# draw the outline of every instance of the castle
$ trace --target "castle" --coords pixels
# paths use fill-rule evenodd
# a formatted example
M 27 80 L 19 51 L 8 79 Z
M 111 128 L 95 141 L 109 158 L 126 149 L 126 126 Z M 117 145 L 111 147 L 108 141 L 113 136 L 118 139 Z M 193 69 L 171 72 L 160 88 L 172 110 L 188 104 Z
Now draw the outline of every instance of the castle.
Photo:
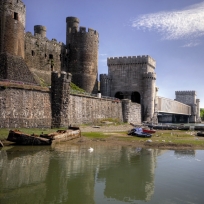
M 70 94 L 70 83 L 72 82 L 90 94 L 94 94 L 98 93 L 98 55 L 99 35 L 97 31 L 89 28 L 79 27 L 79 19 L 75 17 L 66 17 L 66 44 L 59 42 L 55 39 L 49 40 L 46 36 L 46 27 L 41 25 L 34 25 L 34 35 L 30 32 L 25 33 L 26 8 L 22 0 L 0 0 L 0 109 L 0 113 L 1 127 L 43 127 L 66 126 L 70 124 L 75 124 L 90 123 L 97 119 L 108 118 L 117 118 L 121 121 L 139 123 L 143 120 L 152 121 L 157 119 L 157 114 L 155 114 L 157 97 L 156 76 L 155 70 L 156 62 L 149 56 L 141 56 L 108 58 L 108 74 L 100 74 L 100 90 L 103 97 L 75 94 Z M 184 102 L 180 97 L 179 102 Z M 122 99 L 119 101 L 114 98 Z

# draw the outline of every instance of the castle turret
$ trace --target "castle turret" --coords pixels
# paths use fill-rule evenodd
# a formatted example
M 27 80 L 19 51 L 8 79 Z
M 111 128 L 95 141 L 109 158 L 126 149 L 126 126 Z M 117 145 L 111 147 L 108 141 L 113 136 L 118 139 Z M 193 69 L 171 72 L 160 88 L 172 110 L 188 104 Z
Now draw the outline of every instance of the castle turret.
M 99 34 L 94 30 L 89 28 L 87 32 L 85 27 L 80 27 L 78 31 L 79 19 L 74 17 L 67 17 L 66 22 L 67 22 L 66 45 L 68 49 L 68 70 L 72 75 L 72 81 L 78 86 L 83 89 L 87 92 L 92 93 L 97 93 L 98 89 L 97 77 L 98 73 L 98 42 Z
M 38 34 L 42 37 L 44 37 L 42 38 L 46 37 L 46 27 L 41 25 L 35 25 L 34 28 L 34 35 Z
M 156 74 L 151 72 L 148 72 L 143 74 L 143 80 L 144 84 L 143 93 L 143 100 L 142 98 L 143 104 L 143 116 L 145 121 L 151 121 L 153 117 L 154 112 L 155 96 L 155 92 L 156 88 L 155 86 L 156 78 Z
M 100 74 L 100 91 L 103 96 L 110 96 L 111 92 L 110 94 L 111 90 L 111 78 L 106 74 Z
M 0 0 L 0 53 L 6 52 L 12 55 L 22 56 L 20 57 L 24 58 L 24 39 L 25 21 L 25 17 L 26 9 L 24 3 L 20 0 Z

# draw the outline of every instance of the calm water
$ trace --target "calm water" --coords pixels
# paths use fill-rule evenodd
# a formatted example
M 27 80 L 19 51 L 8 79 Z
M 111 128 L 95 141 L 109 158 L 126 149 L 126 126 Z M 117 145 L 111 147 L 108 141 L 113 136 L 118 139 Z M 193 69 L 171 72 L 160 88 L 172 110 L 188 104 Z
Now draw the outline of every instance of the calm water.
M 0 150 L 0 204 L 40 204 L 46 203 L 53 204 L 58 203 L 81 204 L 97 204 L 108 203 L 113 204 L 132 203 L 137 204 L 144 203 L 167 204 L 193 204 L 204 204 L 204 151 L 170 151 L 164 150 L 142 149 L 130 147 L 114 146 L 93 146 L 94 152 L 88 152 L 88 146 L 72 146 L 65 144 L 53 148 L 49 147 L 22 147 L 4 148 Z

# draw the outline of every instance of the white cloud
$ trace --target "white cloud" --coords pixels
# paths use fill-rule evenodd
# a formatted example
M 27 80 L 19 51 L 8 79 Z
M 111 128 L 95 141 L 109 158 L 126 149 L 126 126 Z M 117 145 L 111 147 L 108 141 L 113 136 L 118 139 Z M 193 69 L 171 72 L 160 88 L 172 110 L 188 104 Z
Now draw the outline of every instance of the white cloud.
M 98 54 L 101 56 L 106 56 L 108 54 Z
M 199 42 L 190 42 L 186 44 L 181 47 L 194 47 L 200 44 Z
M 193 5 L 190 7 L 181 10 L 169 12 L 161 12 L 143 15 L 140 16 L 132 21 L 132 27 L 138 28 L 138 29 L 142 28 L 144 29 L 155 30 L 162 34 L 162 39 L 168 40 L 187 39 L 191 39 L 199 37 L 204 35 L 204 2 L 201 2 L 203 3 Z M 193 45 L 188 44 L 190 45 L 185 47 L 188 47 L 194 45 L 192 44 Z

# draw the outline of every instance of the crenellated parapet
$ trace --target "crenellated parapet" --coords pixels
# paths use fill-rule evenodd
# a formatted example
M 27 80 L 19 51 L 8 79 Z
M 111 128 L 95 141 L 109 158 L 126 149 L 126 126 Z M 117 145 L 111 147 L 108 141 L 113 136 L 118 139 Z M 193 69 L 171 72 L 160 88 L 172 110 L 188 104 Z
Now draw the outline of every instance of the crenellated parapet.
M 156 73 L 150 72 L 145 72 L 147 73 L 143 73 L 143 79 L 149 79 L 156 80 Z
M 112 79 L 108 76 L 110 75 L 104 74 L 100 74 L 100 81 L 105 81 L 110 80 Z
M 188 90 L 186 91 L 175 91 L 175 94 L 178 95 L 196 95 L 196 91 L 192 90 Z
M 108 67 L 109 65 L 120 64 L 147 64 L 155 68 L 156 66 L 156 62 L 153 58 L 148 55 L 143 55 L 141 56 L 136 56 L 120 57 L 111 57 L 107 59 L 107 61 Z

